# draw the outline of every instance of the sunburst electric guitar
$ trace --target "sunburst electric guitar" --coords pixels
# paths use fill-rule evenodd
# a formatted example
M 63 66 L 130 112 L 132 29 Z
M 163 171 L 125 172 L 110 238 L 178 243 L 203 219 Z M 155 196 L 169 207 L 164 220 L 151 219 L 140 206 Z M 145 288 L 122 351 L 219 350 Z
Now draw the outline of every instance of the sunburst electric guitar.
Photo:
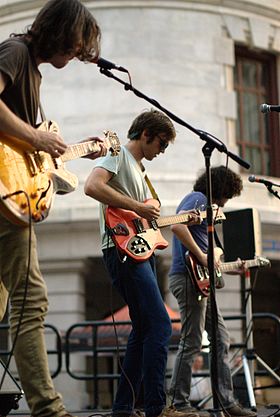
M 149 259 L 155 249 L 163 249 L 167 247 L 168 243 L 163 237 L 159 229 L 173 224 L 194 222 L 199 224 L 206 216 L 206 212 L 197 211 L 195 215 L 192 211 L 176 215 L 159 217 L 158 219 L 149 221 L 141 217 L 132 211 L 116 208 L 110 206 L 106 209 L 105 218 L 107 228 L 116 246 L 123 254 L 128 256 L 139 262 Z M 212 207 L 215 214 L 215 221 L 218 222 L 226 218 L 220 208 Z M 144 203 L 158 207 L 159 203 L 154 199 L 149 199 Z
M 207 297 L 210 293 L 210 285 L 209 272 L 207 267 L 201 265 L 193 254 L 190 253 L 186 255 L 186 263 L 190 272 L 190 276 L 199 296 L 203 297 Z M 267 258 L 261 257 L 255 257 L 254 259 L 248 260 L 239 260 L 232 262 L 228 262 L 220 263 L 219 267 L 215 269 L 215 280 L 221 281 L 220 279 L 222 272 L 233 272 L 241 268 L 247 269 L 255 267 L 265 267 L 270 266 L 270 262 Z M 214 250 L 214 255 L 216 260 L 220 258 L 223 253 L 222 249 L 217 246 Z
M 34 150 L 31 146 L 22 141 L 4 134 L 0 133 L 0 212 L 13 223 L 20 225 L 28 225 L 31 214 L 32 222 L 39 222 L 44 220 L 48 216 L 52 203 L 54 194 L 65 194 L 75 190 L 78 184 L 78 180 L 76 176 L 65 169 L 64 162 L 79 158 L 90 154 L 99 151 L 100 147 L 98 142 L 90 141 L 82 142 L 68 146 L 65 153 L 58 158 L 54 158 L 46 152 Z M 111 153 L 116 156 L 120 149 L 120 144 L 116 134 L 109 131 L 105 131 L 104 144 Z M 45 121 L 37 128 L 39 129 L 54 132 L 58 132 L 58 127 L 55 122 Z

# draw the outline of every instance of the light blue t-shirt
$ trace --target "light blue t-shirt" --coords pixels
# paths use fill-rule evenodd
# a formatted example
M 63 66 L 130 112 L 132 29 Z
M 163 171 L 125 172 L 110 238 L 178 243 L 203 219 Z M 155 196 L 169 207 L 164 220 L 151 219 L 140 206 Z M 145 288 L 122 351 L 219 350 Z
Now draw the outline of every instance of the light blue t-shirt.
M 113 189 L 138 201 L 143 202 L 148 198 L 148 188 L 145 179 L 145 171 L 142 171 L 141 168 L 135 159 L 125 146 L 121 146 L 120 153 L 116 156 L 112 156 L 109 154 L 103 158 L 99 158 L 95 166 L 103 168 L 112 173 L 113 175 L 108 183 Z M 114 246 L 113 242 L 106 232 L 105 227 L 105 219 L 104 215 L 107 205 L 100 204 L 100 230 L 102 242 L 102 249 L 105 249 Z

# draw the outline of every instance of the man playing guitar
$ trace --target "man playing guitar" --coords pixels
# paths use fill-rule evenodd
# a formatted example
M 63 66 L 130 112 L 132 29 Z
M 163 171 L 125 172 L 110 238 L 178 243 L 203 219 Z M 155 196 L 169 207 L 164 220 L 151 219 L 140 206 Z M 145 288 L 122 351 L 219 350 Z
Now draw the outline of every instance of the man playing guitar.
M 189 398 L 191 386 L 192 368 L 192 362 L 201 349 L 203 330 L 207 331 L 209 339 L 211 339 L 211 319 L 210 298 L 204 297 L 198 297 L 197 289 L 193 284 L 192 272 L 186 266 L 185 254 L 191 252 L 202 266 L 207 267 L 207 258 L 208 240 L 206 219 L 201 224 L 189 226 L 182 224 L 171 226 L 173 234 L 172 262 L 169 279 L 170 289 L 178 301 L 182 324 L 181 337 L 171 382 L 170 395 L 177 410 L 186 411 L 198 411 L 191 406 Z M 218 310 L 218 323 L 217 332 L 218 348 L 217 353 L 218 361 L 219 397 L 229 417 L 253 417 L 257 414 L 238 406 L 233 396 L 232 382 L 228 359 L 230 337 L 220 312 Z M 224 206 L 228 200 L 235 196 L 239 196 L 243 187 L 241 177 L 223 165 L 211 169 L 212 189 L 212 201 L 220 207 Z M 193 191 L 184 197 L 178 207 L 177 212 L 198 208 L 207 204 L 206 191 L 206 174 L 204 171 L 194 183 Z M 219 263 L 217 258 L 215 264 L 217 268 Z
M 151 222 L 160 216 L 159 204 L 145 204 L 148 191 L 142 164 L 143 159 L 150 161 L 164 153 L 170 142 L 175 140 L 175 129 L 168 117 L 156 110 L 142 112 L 133 122 L 128 132 L 128 141 L 115 159 L 108 155 L 103 160 L 99 160 L 86 182 L 85 189 L 86 194 L 102 203 L 101 208 L 100 220 L 103 256 L 113 283 L 129 307 L 129 312 L 132 323 L 132 331 L 129 337 L 121 377 L 113 407 L 113 416 L 133 416 L 134 400 L 138 396 L 142 381 L 144 388 L 144 405 L 146 417 L 198 417 L 195 413 L 179 413 L 174 408 L 166 407 L 165 382 L 165 373 L 169 340 L 171 333 L 171 326 L 170 319 L 164 305 L 157 281 L 154 255 L 140 262 L 118 251 L 110 235 L 106 232 L 105 219 L 105 213 L 107 205 L 135 212 L 138 218 L 144 218 Z M 118 233 L 126 234 L 128 232 L 123 224 L 119 224 L 114 230 Z
M 50 132 L 36 129 L 36 125 L 39 107 L 39 92 L 41 81 L 40 64 L 47 63 L 58 69 L 65 67 L 75 56 L 82 61 L 91 61 L 98 57 L 100 48 L 100 29 L 95 19 L 79 0 L 49 0 L 39 12 L 32 25 L 23 34 L 14 34 L 8 39 L 0 43 L 0 133 L 14 138 L 22 145 L 50 154 L 52 158 L 57 158 L 65 153 L 67 146 L 57 132 Z M 44 337 L 44 318 L 48 309 L 48 303 L 46 285 L 39 268 L 35 233 L 31 224 L 23 226 L 16 225 L 0 214 L 0 319 L 2 319 L 6 309 L 8 294 L 11 302 L 10 319 L 12 340 L 16 340 L 14 354 L 21 384 L 33 417 L 69 417 L 60 395 L 56 392 L 49 371 L 47 354 Z M 101 143 L 100 150 L 91 156 L 95 158 L 106 153 Z M 4 197 L 12 200 L 15 193 Z M 2 144 L 1 149 L 6 147 Z M 0 163 L 5 165 L 1 159 Z M 3 170 L 5 176 L 5 166 Z

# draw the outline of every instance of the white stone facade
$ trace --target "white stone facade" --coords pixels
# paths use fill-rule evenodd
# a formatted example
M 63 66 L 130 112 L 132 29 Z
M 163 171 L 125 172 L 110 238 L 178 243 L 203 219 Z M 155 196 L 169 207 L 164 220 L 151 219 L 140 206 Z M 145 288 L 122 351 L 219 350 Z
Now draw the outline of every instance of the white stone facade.
M 280 55 L 280 0 L 265 2 L 260 0 L 210 1 L 97 0 L 84 2 L 96 17 L 102 29 L 102 56 L 129 69 L 134 87 L 157 101 L 165 108 L 195 128 L 206 130 L 222 140 L 232 152 L 237 153 L 234 124 L 237 112 L 233 84 L 234 46 L 236 42 L 255 48 Z M 86 257 L 101 256 L 98 223 L 98 204 L 83 194 L 83 184 L 95 162 L 86 160 L 77 160 L 67 164 L 67 168 L 79 176 L 79 187 L 75 192 L 66 196 L 56 196 L 49 219 L 37 226 L 41 267 L 49 288 L 50 310 L 47 321 L 64 330 L 73 323 L 84 319 L 85 303 L 84 283 L 80 272 Z M 71 143 L 90 136 L 100 136 L 105 128 L 116 131 L 122 143 L 126 141 L 126 133 L 132 120 L 137 114 L 151 105 L 123 88 L 121 84 L 100 74 L 96 65 L 71 62 L 67 67 L 59 71 L 47 65 L 42 65 L 43 82 L 41 99 L 47 118 L 57 120 L 66 142 Z M 190 190 L 199 170 L 205 166 L 201 149 L 204 143 L 194 134 L 176 122 L 177 139 L 165 154 L 151 164 L 145 163 L 152 181 L 162 201 L 162 215 L 174 213 L 178 202 Z M 248 173 L 244 177 L 244 191 L 241 197 L 229 202 L 228 209 L 257 208 L 261 216 L 263 237 L 279 243 L 280 219 L 279 200 L 271 196 L 261 184 L 252 184 L 247 181 Z M 6 38 L 10 33 L 19 31 L 31 22 L 44 1 L 24 1 L 0 0 L 0 40 Z M 88 405 L 83 384 L 71 381 L 71 388 L 76 392 L 66 390 L 63 377 L 55 381 L 69 408 L 74 409 Z M 239 283 L 231 281 L 220 303 L 225 314 L 239 312 L 238 297 Z M 225 163 L 225 155 L 214 151 L 211 161 L 213 165 Z M 272 259 L 280 259 L 280 249 L 263 253 Z M 166 264 L 170 262 L 170 247 L 161 254 Z M 239 166 L 230 160 L 230 167 L 239 172 Z M 239 329 L 232 328 L 232 335 L 238 339 Z M 172 236 L 168 230 L 164 233 L 170 242 Z M 128 82 L 124 74 L 115 73 L 119 77 Z M 231 304 L 232 296 L 237 300 Z

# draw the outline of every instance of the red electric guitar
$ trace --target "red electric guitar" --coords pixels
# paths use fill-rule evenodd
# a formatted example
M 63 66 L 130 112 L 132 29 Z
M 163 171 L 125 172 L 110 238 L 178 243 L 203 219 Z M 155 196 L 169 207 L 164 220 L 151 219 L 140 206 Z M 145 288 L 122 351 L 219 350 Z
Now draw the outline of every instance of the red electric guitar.
M 153 253 L 155 249 L 163 249 L 167 247 L 168 243 L 163 237 L 160 231 L 160 228 L 179 223 L 201 223 L 206 216 L 206 212 L 197 211 L 197 215 L 192 211 L 176 215 L 159 217 L 158 219 L 150 221 L 140 217 L 135 212 L 123 209 L 115 208 L 110 206 L 106 209 L 105 220 L 107 227 L 116 246 L 121 252 L 139 262 L 147 260 Z M 220 209 L 215 206 L 213 208 L 216 223 L 226 218 Z M 158 207 L 159 203 L 154 199 L 149 199 L 144 203 Z
M 200 265 L 196 257 L 190 252 L 186 257 L 186 262 L 189 269 L 192 281 L 197 291 L 199 296 L 204 297 L 208 297 L 210 291 L 210 287 L 209 272 L 207 267 Z M 232 262 L 220 263 L 219 268 L 215 269 L 215 278 L 216 282 L 220 282 L 222 274 L 222 272 L 232 272 L 242 268 L 246 269 L 254 267 L 263 267 L 270 266 L 270 262 L 267 258 L 259 257 L 255 257 L 254 259 L 245 261 L 239 260 Z M 214 247 L 214 253 L 215 259 L 219 259 L 223 253 L 222 248 Z M 217 284 L 216 283 L 216 287 L 219 288 Z

